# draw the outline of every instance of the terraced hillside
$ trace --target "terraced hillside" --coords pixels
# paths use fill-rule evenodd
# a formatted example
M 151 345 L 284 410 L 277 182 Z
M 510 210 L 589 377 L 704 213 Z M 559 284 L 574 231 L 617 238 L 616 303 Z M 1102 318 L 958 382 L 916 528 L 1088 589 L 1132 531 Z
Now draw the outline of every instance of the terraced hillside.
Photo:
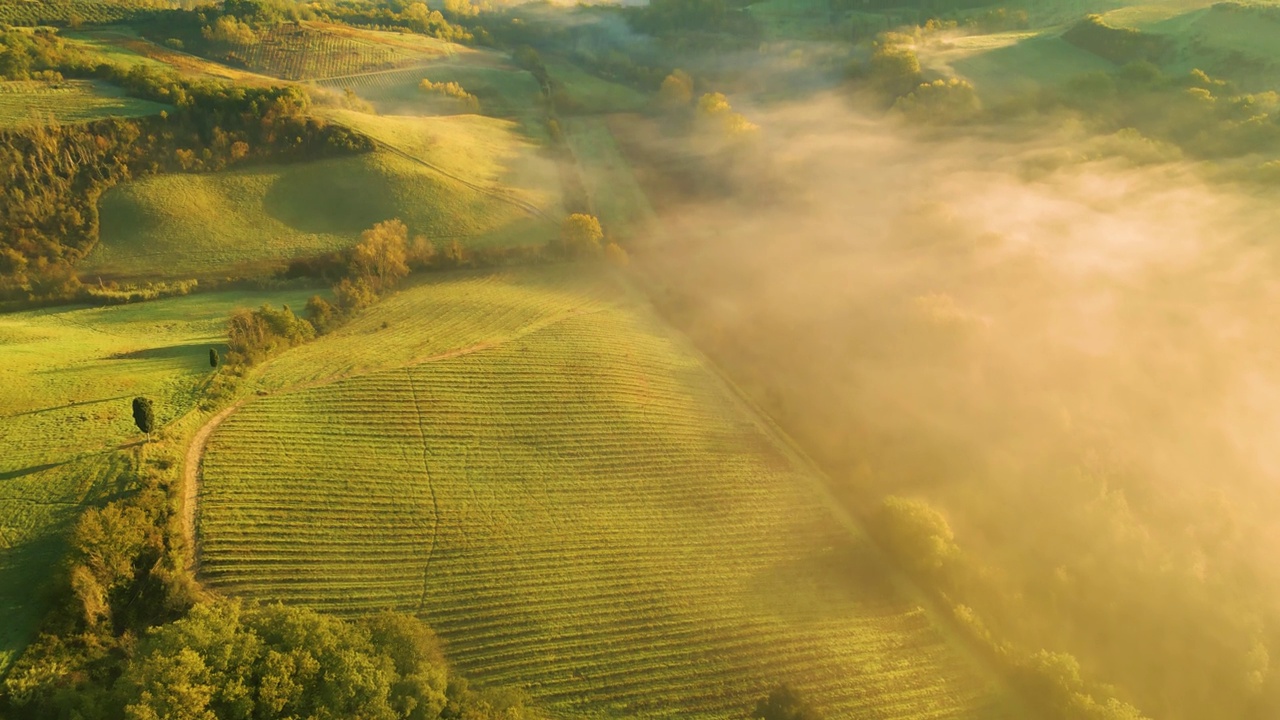
M 92 23 L 108 23 L 125 19 L 144 9 L 167 7 L 172 5 L 165 0 L 6 0 L 0 3 L 0 23 L 12 25 L 66 25 L 83 22 Z
M 143 394 L 154 398 L 159 422 L 168 423 L 192 408 L 209 373 L 207 347 L 223 343 L 225 320 L 235 306 L 305 302 L 305 294 L 293 293 L 214 293 L 107 308 L 61 308 L 0 315 L 0 568 L 0 674 L 28 640 L 46 607 L 42 591 L 63 552 L 62 534 L 84 506 L 111 494 L 132 471 L 133 443 L 140 438 L 131 418 L 130 398 Z
M 350 614 L 389 608 L 419 612 L 440 632 L 459 668 L 478 681 L 523 686 L 557 712 L 598 717 L 736 717 L 779 680 L 796 684 L 834 717 L 939 718 L 1001 716 L 1001 695 L 961 659 L 915 602 L 894 589 L 874 550 L 828 502 L 819 479 L 631 294 L 593 268 L 530 271 L 421 285 L 369 312 L 359 325 L 305 347 L 317 358 L 333 353 L 340 374 L 362 340 L 372 364 L 368 371 L 326 383 L 306 374 L 286 354 L 274 363 L 301 385 L 250 401 L 217 428 L 205 454 L 199 529 L 203 578 L 219 591 Z
M 443 44 L 428 44 L 398 37 L 388 33 L 374 33 L 315 23 L 281 24 L 259 33 L 254 42 L 212 47 L 212 54 L 230 63 L 257 72 L 289 80 L 303 80 L 370 72 L 423 62 L 444 53 Z

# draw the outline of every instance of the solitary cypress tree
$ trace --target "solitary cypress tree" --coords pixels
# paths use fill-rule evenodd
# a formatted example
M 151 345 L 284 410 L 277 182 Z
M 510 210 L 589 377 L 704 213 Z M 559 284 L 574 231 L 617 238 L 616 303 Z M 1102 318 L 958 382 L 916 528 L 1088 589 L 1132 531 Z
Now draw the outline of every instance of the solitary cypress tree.
M 217 349 L 211 347 L 209 350 L 209 361 L 210 367 L 214 368 L 218 367 L 219 361 L 219 355 Z
M 145 397 L 135 397 L 132 402 L 133 417 L 138 428 L 147 435 L 147 441 L 149 442 L 151 433 L 154 429 L 155 421 L 153 408 L 151 400 Z

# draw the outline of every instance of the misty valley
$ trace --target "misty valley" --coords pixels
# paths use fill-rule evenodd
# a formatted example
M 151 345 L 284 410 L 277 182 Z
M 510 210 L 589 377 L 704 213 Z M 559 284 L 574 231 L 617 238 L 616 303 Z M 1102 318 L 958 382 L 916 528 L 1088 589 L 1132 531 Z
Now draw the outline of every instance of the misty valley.
M 536 0 L 0 0 L 0 718 L 229 720 L 255 718 L 617 718 L 1189 720 L 1280 717 L 1280 469 L 1280 248 L 1280 3 L 1270 0 L 644 0 L 571 4 Z

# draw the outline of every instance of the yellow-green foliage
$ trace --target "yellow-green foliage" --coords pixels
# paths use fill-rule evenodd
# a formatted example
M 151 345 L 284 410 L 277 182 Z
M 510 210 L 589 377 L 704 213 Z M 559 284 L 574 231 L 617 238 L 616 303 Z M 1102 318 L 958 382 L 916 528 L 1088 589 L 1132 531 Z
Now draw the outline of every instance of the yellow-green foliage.
M 226 318 L 236 306 L 288 303 L 300 308 L 306 297 L 302 292 L 283 293 L 214 293 L 106 308 L 61 308 L 0 315 L 0 504 L 0 673 L 27 641 L 46 607 L 39 589 L 48 581 L 64 550 L 63 534 L 85 503 L 111 492 L 132 473 L 130 456 L 136 449 L 118 449 L 141 438 L 131 416 L 131 399 L 142 394 L 154 399 L 158 424 L 167 424 L 193 407 L 210 372 L 207 348 L 224 343 Z
M 0 129 L 16 127 L 33 123 L 45 124 L 51 121 L 66 124 L 119 116 L 127 117 L 153 115 L 170 108 L 161 104 L 124 96 L 119 89 L 99 82 L 72 80 L 57 81 L 18 81 L 0 82 Z
M 832 511 L 817 479 L 629 291 L 595 277 L 606 270 L 592 263 L 576 281 L 565 269 L 430 284 L 374 307 L 353 326 L 286 353 L 263 369 L 269 375 L 294 352 L 335 353 L 357 363 L 361 346 L 373 372 L 256 398 L 228 418 L 214 434 L 205 458 L 199 531 L 204 579 L 220 591 L 354 615 L 389 608 L 421 613 L 442 636 L 458 669 L 484 683 L 523 687 L 560 714 L 624 717 L 737 717 L 779 680 L 794 683 L 831 717 L 957 717 L 971 715 L 994 699 L 987 683 L 969 673 L 924 613 L 887 584 L 873 549 Z M 386 367 L 388 355 L 419 362 Z M 512 306 L 521 296 L 532 310 Z
M 927 83 L 923 83 L 910 93 L 898 99 L 894 105 L 894 109 L 913 121 L 944 124 L 964 122 L 975 119 L 981 110 L 981 103 L 972 85 L 967 81 L 956 78 L 945 80 L 940 79 Z
M 479 112 L 479 103 L 476 96 L 466 91 L 462 86 L 455 82 L 432 82 L 429 78 L 425 78 L 419 82 L 419 89 L 426 94 L 455 101 L 461 107 L 470 112 Z

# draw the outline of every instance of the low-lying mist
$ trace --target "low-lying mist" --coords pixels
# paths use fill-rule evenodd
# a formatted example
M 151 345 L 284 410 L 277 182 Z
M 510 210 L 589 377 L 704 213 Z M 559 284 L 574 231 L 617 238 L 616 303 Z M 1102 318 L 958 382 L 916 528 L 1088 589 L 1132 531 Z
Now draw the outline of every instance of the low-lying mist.
M 1243 188 L 1207 183 L 1191 163 L 1139 167 L 1103 160 L 1062 165 L 1053 160 L 1092 143 L 1068 122 L 1042 132 L 928 133 L 850 110 L 845 100 L 828 98 L 750 115 L 761 127 L 759 162 L 742 163 L 735 198 L 705 201 L 669 192 L 654 243 L 637 255 L 642 267 L 667 285 L 668 311 L 829 471 L 835 484 L 868 513 L 885 494 L 923 498 L 946 514 L 973 578 L 952 591 L 991 627 L 1029 647 L 1068 651 L 1152 717 L 1259 717 L 1276 691 L 1277 612 L 1280 486 L 1280 334 L 1276 333 L 1280 295 L 1273 236 L 1280 214 L 1273 201 Z

